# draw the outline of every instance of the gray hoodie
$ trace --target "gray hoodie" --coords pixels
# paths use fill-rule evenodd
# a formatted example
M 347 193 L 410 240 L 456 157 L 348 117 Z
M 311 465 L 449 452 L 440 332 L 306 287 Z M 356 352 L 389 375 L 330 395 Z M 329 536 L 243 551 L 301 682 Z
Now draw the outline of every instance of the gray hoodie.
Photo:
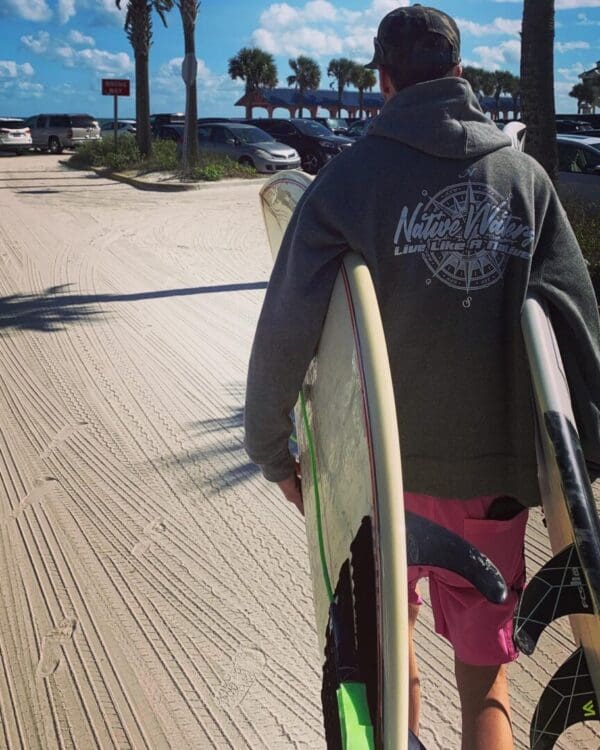
M 580 249 L 552 185 L 538 162 L 510 148 L 510 141 L 483 114 L 468 83 L 460 78 L 445 78 L 406 88 L 390 101 L 362 139 L 323 169 L 301 200 L 286 233 L 270 281 L 256 333 L 249 367 L 245 416 L 247 452 L 269 480 L 278 481 L 292 474 L 293 462 L 288 450 L 292 411 L 308 365 L 316 349 L 333 284 L 344 254 L 351 249 L 363 255 L 370 269 L 379 302 L 389 354 L 399 424 L 405 490 L 441 497 L 466 499 L 481 495 L 511 495 L 527 506 L 539 503 L 530 381 L 520 327 L 520 310 L 527 291 L 536 291 L 549 303 L 571 386 L 576 416 L 588 462 L 600 464 L 600 330 L 596 300 Z

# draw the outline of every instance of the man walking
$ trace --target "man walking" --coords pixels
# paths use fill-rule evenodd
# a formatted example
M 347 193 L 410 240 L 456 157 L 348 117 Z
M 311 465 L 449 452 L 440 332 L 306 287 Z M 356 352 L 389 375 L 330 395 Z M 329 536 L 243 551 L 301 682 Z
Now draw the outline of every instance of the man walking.
M 463 750 L 507 750 L 513 747 L 506 667 L 518 655 L 512 640 L 512 616 L 525 579 L 523 549 L 528 507 L 539 504 L 530 381 L 520 328 L 520 309 L 528 291 L 537 291 L 550 305 L 572 388 L 574 407 L 588 461 L 600 464 L 600 330 L 596 302 L 583 257 L 550 181 L 537 162 L 511 148 L 510 141 L 484 116 L 468 83 L 460 77 L 460 36 L 455 21 L 439 10 L 418 5 L 392 10 L 379 25 L 371 67 L 378 69 L 385 107 L 364 138 L 325 167 L 301 200 L 284 238 L 261 312 L 249 368 L 246 409 L 246 448 L 267 479 L 278 483 L 286 498 L 302 510 L 301 486 L 287 445 L 292 426 L 289 418 L 309 362 L 316 350 L 331 291 L 345 252 L 360 252 L 371 271 L 385 331 L 399 419 L 406 508 L 440 523 L 473 543 L 499 567 L 511 592 L 506 605 L 489 605 L 476 590 L 452 574 L 437 570 L 410 569 L 410 611 L 413 626 L 419 610 L 418 578 L 428 576 L 436 628 L 454 647 L 456 680 L 462 707 Z M 411 730 L 418 733 L 419 691 L 415 654 L 411 643 Z

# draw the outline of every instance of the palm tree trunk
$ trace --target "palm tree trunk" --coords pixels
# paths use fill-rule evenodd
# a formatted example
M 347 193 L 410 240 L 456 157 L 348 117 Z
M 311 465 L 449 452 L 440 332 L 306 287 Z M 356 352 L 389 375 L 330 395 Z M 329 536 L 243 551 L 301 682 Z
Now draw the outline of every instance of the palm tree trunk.
M 148 54 L 144 52 L 135 52 L 136 104 L 136 137 L 139 150 L 143 158 L 147 158 L 151 152 L 150 104 L 149 81 L 149 63 Z
M 339 118 L 341 117 L 342 107 L 342 99 L 344 87 L 342 86 L 338 86 L 338 106 L 337 117 Z
M 557 176 L 557 153 L 554 90 L 554 0 L 524 0 L 522 35 L 521 70 L 521 102 L 522 118 L 527 126 L 527 136 L 525 142 L 525 150 L 540 162 L 555 183 Z
M 195 54 L 195 26 L 198 6 L 196 0 L 181 0 L 179 6 L 183 24 L 185 59 L 189 61 L 188 76 L 186 83 L 186 98 L 185 121 L 183 152 L 183 177 L 190 177 L 192 171 L 198 160 L 197 109 L 197 82 L 196 78 L 197 64 Z

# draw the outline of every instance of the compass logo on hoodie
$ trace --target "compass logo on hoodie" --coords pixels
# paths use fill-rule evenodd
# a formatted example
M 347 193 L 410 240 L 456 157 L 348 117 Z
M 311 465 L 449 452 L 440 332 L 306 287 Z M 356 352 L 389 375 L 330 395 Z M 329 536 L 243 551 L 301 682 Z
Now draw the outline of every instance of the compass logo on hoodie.
M 510 209 L 511 196 L 504 197 L 488 184 L 471 181 L 469 173 L 465 175 L 469 180 L 446 187 L 431 197 L 427 190 L 422 193 L 424 199 L 412 211 L 407 205 L 402 208 L 394 237 L 395 256 L 420 254 L 431 273 L 427 285 L 436 279 L 449 286 L 467 293 L 467 308 L 471 303 L 470 291 L 490 287 L 503 277 L 509 258 L 514 257 L 529 262 L 534 232 L 520 217 L 513 215 Z

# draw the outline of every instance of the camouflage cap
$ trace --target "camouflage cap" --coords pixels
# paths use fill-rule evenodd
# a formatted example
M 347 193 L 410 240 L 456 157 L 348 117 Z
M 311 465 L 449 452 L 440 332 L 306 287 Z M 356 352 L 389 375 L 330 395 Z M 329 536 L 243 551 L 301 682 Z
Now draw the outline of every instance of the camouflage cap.
M 381 65 L 400 66 L 416 69 L 434 66 L 451 66 L 460 62 L 460 32 L 454 20 L 444 12 L 434 8 L 416 4 L 412 6 L 398 8 L 387 14 L 381 21 L 374 41 L 375 51 L 373 60 L 364 67 L 376 69 Z M 419 50 L 414 51 L 416 39 L 421 39 L 431 33 L 446 38 L 450 48 Z

